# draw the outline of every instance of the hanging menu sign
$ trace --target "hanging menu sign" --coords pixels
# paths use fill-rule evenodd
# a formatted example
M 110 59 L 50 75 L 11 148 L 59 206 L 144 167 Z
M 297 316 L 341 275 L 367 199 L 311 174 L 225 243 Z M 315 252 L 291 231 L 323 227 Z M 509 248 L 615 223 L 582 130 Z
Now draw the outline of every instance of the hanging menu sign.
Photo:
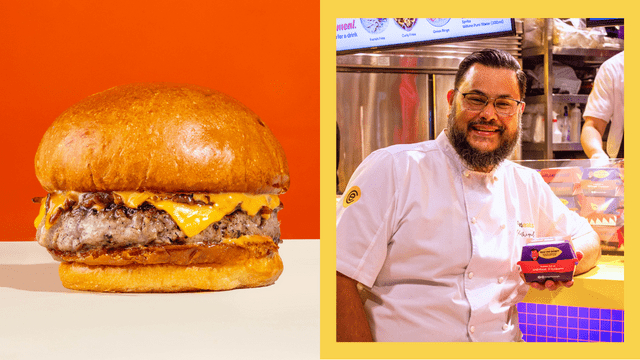
M 336 34 L 337 55 L 358 52 L 369 50 L 379 50 L 449 42 L 453 42 L 486 38 L 515 35 L 515 21 L 511 18 L 338 18 Z

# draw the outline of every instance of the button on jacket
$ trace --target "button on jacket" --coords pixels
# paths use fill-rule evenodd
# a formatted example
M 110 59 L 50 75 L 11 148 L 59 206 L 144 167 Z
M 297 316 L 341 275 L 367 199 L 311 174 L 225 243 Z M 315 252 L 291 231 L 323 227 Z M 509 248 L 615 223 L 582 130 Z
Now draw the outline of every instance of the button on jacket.
M 443 132 L 436 140 L 408 145 L 397 145 L 375 151 L 363 161 L 352 177 L 342 200 L 337 206 L 337 271 L 365 285 L 365 308 L 375 341 L 520 341 L 522 336 L 518 326 L 515 304 L 523 299 L 529 287 L 520 278 L 517 264 L 527 237 L 570 235 L 575 238 L 593 232 L 588 223 L 561 203 L 536 171 L 506 160 L 490 173 L 474 172 L 465 167 Z

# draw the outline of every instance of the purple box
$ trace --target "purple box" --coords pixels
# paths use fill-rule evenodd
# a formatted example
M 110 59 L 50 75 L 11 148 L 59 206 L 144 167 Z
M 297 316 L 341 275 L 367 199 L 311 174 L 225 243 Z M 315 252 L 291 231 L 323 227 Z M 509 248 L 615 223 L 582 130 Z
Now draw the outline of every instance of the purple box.
M 543 282 L 547 280 L 560 281 L 569 281 L 573 279 L 574 271 L 578 261 L 570 239 L 548 237 L 550 238 L 536 238 L 531 240 L 528 244 L 523 247 L 522 252 L 521 259 L 518 263 L 523 274 L 526 282 Z

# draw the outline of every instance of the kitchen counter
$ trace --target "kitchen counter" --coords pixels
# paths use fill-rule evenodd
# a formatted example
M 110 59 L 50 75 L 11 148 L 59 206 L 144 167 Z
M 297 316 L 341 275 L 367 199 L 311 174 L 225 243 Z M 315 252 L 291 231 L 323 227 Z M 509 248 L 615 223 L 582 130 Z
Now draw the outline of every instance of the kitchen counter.
M 260 288 L 215 292 L 152 294 L 124 294 L 84 292 L 69 290 L 62 286 L 57 273 L 58 263 L 52 259 L 45 249 L 35 242 L 0 242 L 0 359 L 179 359 L 202 358 L 235 359 L 319 359 L 319 240 L 285 240 L 280 246 L 280 253 L 284 263 L 284 272 L 274 285 Z
M 585 273 L 574 277 L 574 285 L 570 288 L 561 288 L 554 291 L 542 291 L 531 288 L 523 301 L 530 303 L 534 303 L 611 309 L 624 309 L 624 256 L 603 255 L 597 265 L 592 269 Z

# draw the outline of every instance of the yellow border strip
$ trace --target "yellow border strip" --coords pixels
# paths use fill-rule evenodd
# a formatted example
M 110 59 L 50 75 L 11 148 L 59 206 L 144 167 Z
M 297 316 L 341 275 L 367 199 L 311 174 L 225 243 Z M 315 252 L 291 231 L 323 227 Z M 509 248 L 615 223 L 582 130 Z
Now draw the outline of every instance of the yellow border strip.
M 625 343 L 472 343 L 336 343 L 335 336 L 335 135 L 336 108 L 335 49 L 335 19 L 345 17 L 363 17 L 383 14 L 387 16 L 416 15 L 451 17 L 562 17 L 561 13 L 577 17 L 625 17 L 625 49 L 627 61 L 633 65 L 636 58 L 637 20 L 638 10 L 621 4 L 606 7 L 597 1 L 565 2 L 539 0 L 534 3 L 496 1 L 489 3 L 470 2 L 466 0 L 450 3 L 419 2 L 409 3 L 400 3 L 392 1 L 351 1 L 323 0 L 320 5 L 321 127 L 321 301 L 320 357 L 324 359 L 371 359 L 482 358 L 583 358 L 636 358 L 638 314 L 635 306 L 638 277 L 635 241 L 637 232 L 634 222 L 636 211 L 636 180 L 636 144 L 632 141 L 627 142 L 627 157 L 625 162 L 627 218 L 626 238 L 631 240 L 625 243 L 625 294 L 628 306 L 625 310 Z M 633 115 L 637 111 L 633 104 L 628 108 L 625 134 L 636 134 L 640 122 Z M 625 73 L 627 80 L 627 97 L 635 99 L 636 67 L 628 67 Z M 543 11 L 554 14 L 539 14 Z

